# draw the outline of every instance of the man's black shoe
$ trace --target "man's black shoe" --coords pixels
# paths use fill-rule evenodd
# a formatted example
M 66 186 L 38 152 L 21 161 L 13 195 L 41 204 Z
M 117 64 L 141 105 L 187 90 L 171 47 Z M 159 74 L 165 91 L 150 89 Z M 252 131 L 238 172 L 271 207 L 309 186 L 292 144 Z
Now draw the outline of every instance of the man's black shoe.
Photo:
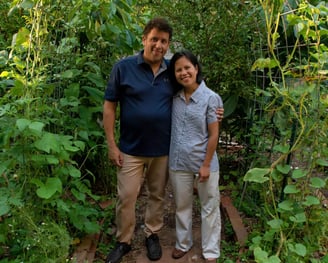
M 146 241 L 147 253 L 148 251 L 147 256 L 150 260 L 158 260 L 161 258 L 162 254 L 162 250 L 160 245 L 158 236 L 155 234 L 153 234 L 146 238 Z
M 119 263 L 125 254 L 127 254 L 131 249 L 131 245 L 124 243 L 118 242 L 116 245 L 116 246 L 108 255 L 105 262 L 108 263 Z

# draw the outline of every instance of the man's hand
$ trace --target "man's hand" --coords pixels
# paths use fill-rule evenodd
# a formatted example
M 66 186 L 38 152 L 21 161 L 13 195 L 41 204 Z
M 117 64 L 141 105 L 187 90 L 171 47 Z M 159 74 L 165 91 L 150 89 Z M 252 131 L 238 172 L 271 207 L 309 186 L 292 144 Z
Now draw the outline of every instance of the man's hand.
M 223 107 L 221 108 L 217 108 L 216 113 L 218 121 L 221 122 L 223 120 L 224 114 L 224 108 Z
M 117 146 L 116 145 L 114 146 L 109 146 L 108 149 L 108 156 L 110 161 L 115 165 L 119 167 L 122 167 L 123 163 L 123 156 L 121 152 Z

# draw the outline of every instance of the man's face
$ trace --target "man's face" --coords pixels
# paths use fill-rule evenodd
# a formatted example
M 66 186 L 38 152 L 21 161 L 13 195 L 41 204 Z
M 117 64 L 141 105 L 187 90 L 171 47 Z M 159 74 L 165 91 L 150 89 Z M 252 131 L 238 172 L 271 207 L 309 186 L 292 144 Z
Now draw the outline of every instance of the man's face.
M 160 64 L 169 47 L 169 33 L 161 31 L 155 28 L 153 28 L 149 33 L 147 36 L 143 36 L 142 41 L 144 48 L 144 57 L 145 61 L 151 64 Z

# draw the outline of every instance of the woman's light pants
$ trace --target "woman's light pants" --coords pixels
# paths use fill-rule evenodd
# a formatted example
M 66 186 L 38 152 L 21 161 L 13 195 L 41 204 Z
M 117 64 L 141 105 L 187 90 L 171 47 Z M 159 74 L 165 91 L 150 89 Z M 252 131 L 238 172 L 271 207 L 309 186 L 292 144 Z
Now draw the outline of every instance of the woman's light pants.
M 203 256 L 206 258 L 219 258 L 220 254 L 221 221 L 220 210 L 220 195 L 218 186 L 219 178 L 219 171 L 215 172 L 211 172 L 209 179 L 205 182 L 197 182 L 198 195 L 200 200 L 201 208 L 201 217 L 202 221 L 201 228 L 202 244 Z M 194 174 L 189 172 L 175 171 L 169 170 L 170 178 L 173 189 L 176 207 L 176 243 L 175 247 L 183 251 L 187 251 L 193 246 L 192 227 L 192 214 L 193 198 Z

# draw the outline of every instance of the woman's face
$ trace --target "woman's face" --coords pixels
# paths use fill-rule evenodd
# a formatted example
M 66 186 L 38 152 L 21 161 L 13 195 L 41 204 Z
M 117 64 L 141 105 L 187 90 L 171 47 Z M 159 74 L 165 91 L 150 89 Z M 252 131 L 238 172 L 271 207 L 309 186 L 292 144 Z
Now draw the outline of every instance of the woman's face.
M 176 79 L 178 83 L 185 87 L 188 87 L 193 88 L 198 86 L 198 83 L 196 82 L 198 71 L 198 67 L 193 65 L 186 57 L 180 57 L 175 63 L 174 70 Z

